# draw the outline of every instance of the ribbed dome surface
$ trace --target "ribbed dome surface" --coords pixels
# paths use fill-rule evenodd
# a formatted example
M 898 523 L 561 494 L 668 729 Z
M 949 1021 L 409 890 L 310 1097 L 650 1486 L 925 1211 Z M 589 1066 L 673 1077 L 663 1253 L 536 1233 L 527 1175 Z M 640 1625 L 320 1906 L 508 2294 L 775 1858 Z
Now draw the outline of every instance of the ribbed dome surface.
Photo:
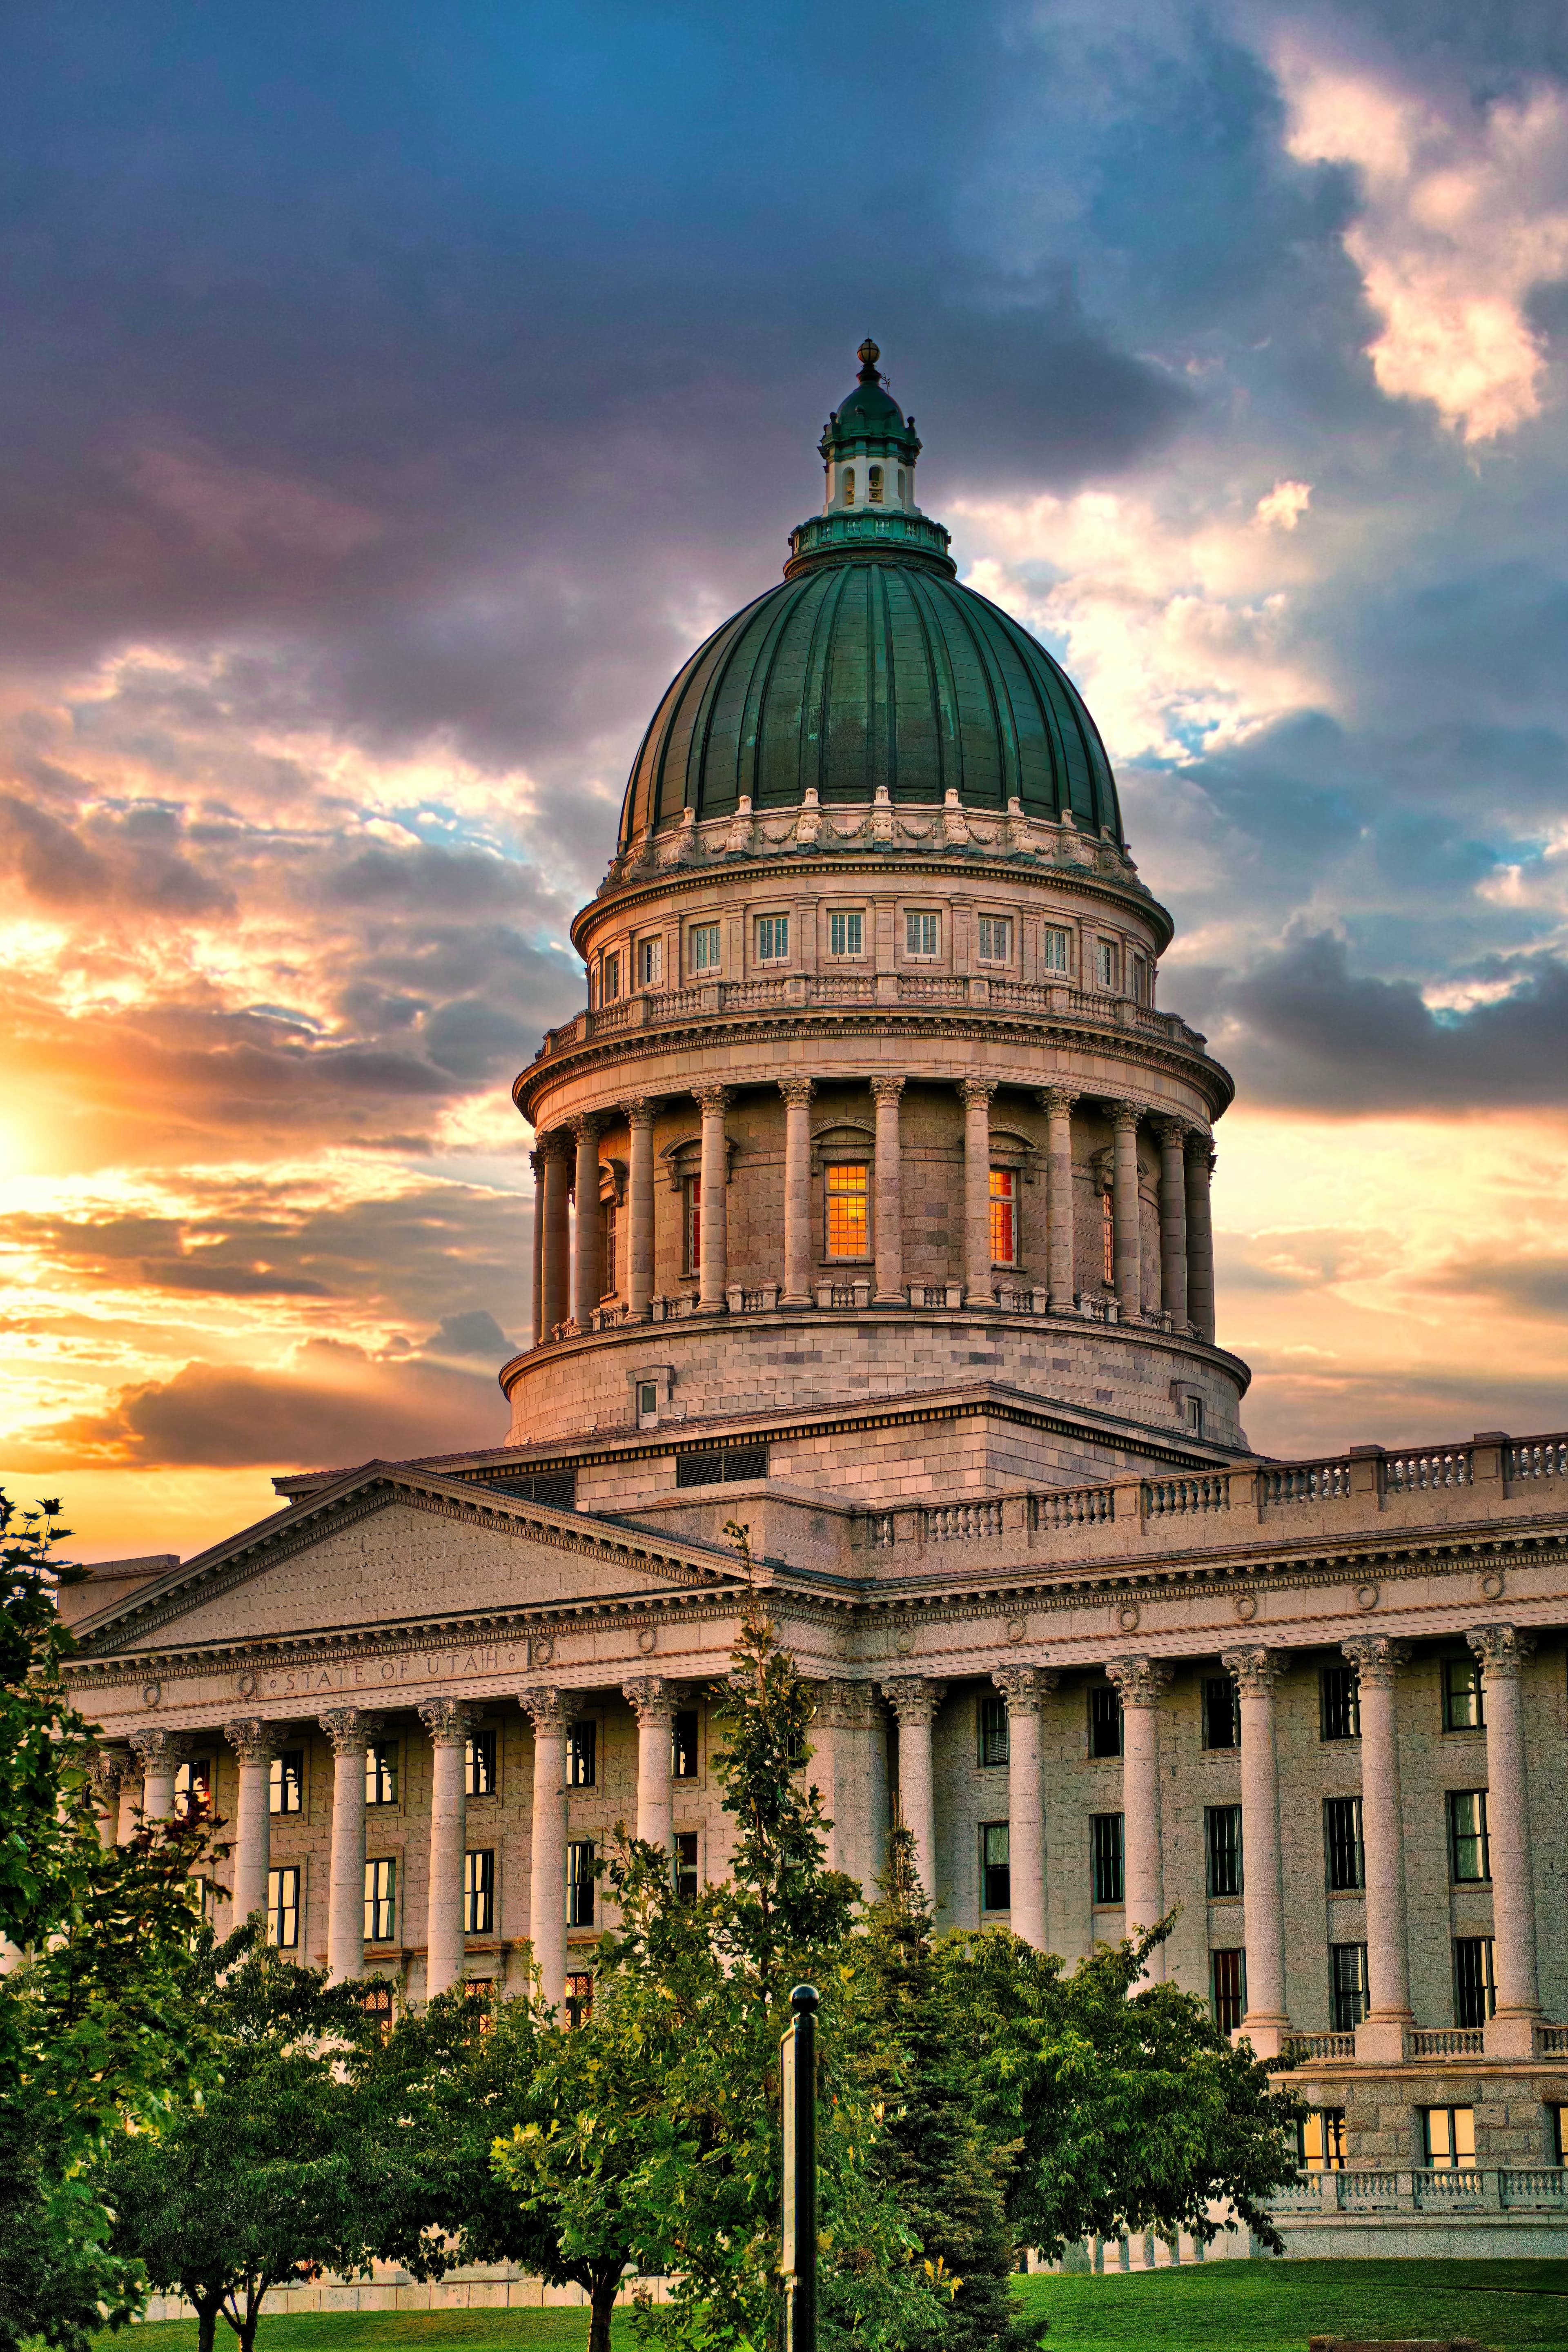
M 694 809 L 700 820 L 731 812 L 743 794 L 759 809 L 798 805 L 811 785 L 825 802 L 869 801 L 884 784 L 894 802 L 941 802 L 951 786 L 967 806 L 999 811 L 1016 795 L 1028 816 L 1054 818 L 1069 808 L 1077 824 L 1123 839 L 1113 776 L 1097 730 L 1077 691 L 1046 650 L 1003 611 L 930 562 L 889 559 L 824 561 L 773 589 L 724 624 L 691 657 L 667 691 L 635 762 L 623 807 L 621 843 Z

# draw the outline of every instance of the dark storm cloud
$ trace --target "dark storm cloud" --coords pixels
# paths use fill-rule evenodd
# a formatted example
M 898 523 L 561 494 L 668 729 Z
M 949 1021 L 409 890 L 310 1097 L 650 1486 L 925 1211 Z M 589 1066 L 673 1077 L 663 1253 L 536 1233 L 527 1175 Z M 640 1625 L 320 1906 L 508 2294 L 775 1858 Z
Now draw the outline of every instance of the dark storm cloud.
M 430 1345 L 434 1354 L 479 1358 L 500 1364 L 511 1351 L 511 1344 L 488 1310 L 474 1310 L 445 1317 Z

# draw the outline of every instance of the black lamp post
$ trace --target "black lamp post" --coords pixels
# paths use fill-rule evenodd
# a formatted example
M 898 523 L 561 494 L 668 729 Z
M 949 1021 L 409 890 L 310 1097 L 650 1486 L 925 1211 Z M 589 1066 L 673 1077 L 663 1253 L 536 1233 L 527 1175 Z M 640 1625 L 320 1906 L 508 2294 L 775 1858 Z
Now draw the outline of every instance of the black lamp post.
M 792 2022 L 781 2041 L 782 2119 L 782 2263 L 785 2283 L 784 2352 L 816 2352 L 817 2273 L 816 2064 L 816 2026 L 819 1995 L 815 1986 L 801 1984 L 791 1992 Z

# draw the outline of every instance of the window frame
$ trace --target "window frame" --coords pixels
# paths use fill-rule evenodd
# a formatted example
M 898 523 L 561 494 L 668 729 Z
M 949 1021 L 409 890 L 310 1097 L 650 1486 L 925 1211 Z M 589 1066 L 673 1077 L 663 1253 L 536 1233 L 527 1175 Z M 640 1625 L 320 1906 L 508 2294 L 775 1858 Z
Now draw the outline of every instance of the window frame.
M 1330 1895 L 1364 1893 L 1366 1884 L 1363 1800 L 1361 1794 L 1327 1797 L 1322 1800 L 1325 1891 Z M 1336 1833 L 1336 1815 L 1341 1808 L 1348 1809 L 1351 1834 L 1349 1839 Z M 1346 1863 L 1354 1874 L 1348 1877 L 1339 1874 Z
M 1013 962 L 1013 947 L 1014 921 L 1011 916 L 982 913 L 976 915 L 976 964 L 986 969 L 1008 969 Z M 999 931 L 1002 935 L 1002 946 L 997 950 L 994 935 Z M 992 935 L 989 946 L 986 938 L 988 929 Z
M 1454 2019 L 1457 2029 L 1483 2028 L 1496 2013 L 1495 1942 L 1492 1936 L 1457 1937 L 1452 1939 Z M 1461 1952 L 1474 1950 L 1479 1964 L 1469 1972 L 1461 1965 Z M 1467 1972 L 1474 1979 L 1467 1982 Z
M 700 1279 L 701 1174 L 700 1169 L 684 1172 L 680 1178 L 683 1256 L 682 1279 Z
M 1201 1679 L 1201 1708 L 1203 1748 L 1205 1753 L 1238 1753 L 1240 1748 L 1239 1693 L 1234 1678 L 1226 1673 L 1219 1675 L 1205 1675 Z M 1211 1705 L 1211 1693 L 1222 1688 L 1228 1693 L 1231 1736 L 1227 1741 L 1217 1740 L 1211 1736 L 1215 1727 L 1215 1710 Z
M 1040 955 L 1040 969 L 1045 975 L 1058 975 L 1065 981 L 1070 981 L 1074 970 L 1073 952 L 1073 933 L 1071 928 L 1062 924 L 1045 922 L 1042 926 Z M 1050 943 L 1058 940 L 1061 944 L 1062 960 L 1059 963 L 1053 961 Z
M 487 1802 L 499 1801 L 500 1791 L 500 1744 L 499 1727 L 482 1724 L 473 1727 L 465 1737 L 464 1778 L 466 1801 Z
M 789 955 L 790 914 L 784 912 L 754 915 L 752 934 L 754 960 L 759 966 L 788 963 Z M 763 939 L 764 925 L 768 929 L 769 944 L 764 948 Z
M 1468 1656 L 1447 1655 L 1441 1660 L 1442 1728 L 1445 1735 L 1472 1735 L 1485 1731 L 1484 1686 L 1481 1662 L 1472 1654 Z M 1456 1714 L 1468 1709 L 1468 1720 L 1456 1720 Z
M 1489 1852 L 1489 1826 L 1487 1788 L 1451 1790 L 1445 1792 L 1451 1885 L 1489 1885 L 1492 1880 Z M 1476 1874 L 1461 1873 L 1459 1866 L 1461 1845 L 1475 1843 L 1482 1867 Z M 1458 1806 L 1472 1801 L 1476 1804 L 1478 1828 L 1462 1832 L 1458 1825 Z
M 1330 1944 L 1330 2002 L 1331 2031 L 1351 2032 L 1365 2019 L 1370 2004 L 1368 1969 L 1368 1946 L 1364 1939 Z M 1341 1955 L 1355 1955 L 1354 1971 L 1341 1967 Z M 1342 1980 L 1353 1973 L 1354 1983 Z
M 1247 2005 L 1247 1979 L 1245 1946 L 1210 1948 L 1210 1986 L 1211 2013 L 1218 2029 L 1228 2035 L 1239 2030 L 1245 2017 Z M 1235 1981 L 1222 1986 L 1222 1978 L 1234 1978 Z M 1234 2010 L 1234 2017 L 1227 2022 L 1227 2014 Z
M 210 1755 L 197 1755 L 182 1759 L 176 1767 L 174 1782 L 173 1816 L 175 1821 L 200 1821 L 212 1819 L 215 1807 L 216 1759 Z
M 1474 2105 L 1458 2104 L 1420 2107 L 1424 2168 L 1439 2171 L 1474 2171 L 1476 2168 Z M 1439 2136 L 1433 2131 L 1434 2117 L 1445 2118 L 1441 2137 L 1447 2141 L 1445 2149 L 1434 2145 Z M 1460 2140 L 1468 2139 L 1468 2149 L 1459 2146 Z
M 673 1831 L 670 1861 L 671 1880 L 677 1902 L 694 1902 L 700 1892 L 701 1881 L 700 1838 L 699 1830 Z
M 692 981 L 710 980 L 721 972 L 722 961 L 722 921 L 716 919 L 705 919 L 689 922 L 687 929 L 687 970 Z
M 1019 1171 L 1006 1166 L 992 1164 L 988 1172 L 988 1215 L 992 1268 L 1005 1271 L 1016 1270 L 1022 1261 L 1019 1246 L 1020 1205 Z M 998 1238 L 1011 1239 L 1011 1255 L 998 1255 Z M 997 1190 L 999 1179 L 1006 1188 L 1001 1194 Z M 1005 1218 L 999 1218 L 998 1211 L 1005 1211 Z M 999 1223 L 1005 1230 L 999 1234 Z
M 363 1941 L 367 1945 L 384 1946 L 397 1942 L 398 1855 L 366 1855 L 364 1863 L 364 1896 Z M 388 1922 L 384 1935 L 377 1931 L 384 1912 Z
M 585 1929 L 595 1926 L 596 1858 L 596 1842 L 591 1838 L 567 1839 L 565 1849 L 565 1894 L 566 1925 L 568 1928 Z
M 1005 1820 L 979 1823 L 979 1846 L 981 1916 L 995 1916 L 1011 1911 L 1010 1868 L 1010 1821 Z M 991 1902 L 992 1893 L 1005 1890 L 1007 1899 L 1004 1902 Z
M 826 951 L 827 960 L 834 962 L 854 962 L 866 961 L 865 934 L 865 908 L 846 908 L 826 909 L 827 939 Z M 855 944 L 834 945 L 835 927 L 842 925 L 844 929 L 844 939 L 847 943 L 852 929 Z
M 1125 1816 L 1122 1811 L 1090 1815 L 1091 1907 L 1125 1907 Z
M 1119 1691 L 1108 1679 L 1104 1685 L 1089 1684 L 1088 1693 L 1088 1754 L 1090 1761 L 1117 1761 L 1123 1758 L 1125 1735 L 1124 1716 Z M 1115 1743 L 1113 1748 L 1100 1746 L 1099 1739 L 1109 1725 L 1114 1727 Z
M 978 1694 L 976 1715 L 977 1748 L 977 1769 L 984 1770 L 1005 1769 L 1010 1763 L 1010 1718 L 1005 1695 L 999 1690 L 983 1691 Z
M 1300 2169 L 1309 2173 L 1347 2169 L 1348 2149 L 1345 2107 L 1310 2107 L 1307 2116 L 1298 2122 L 1298 2150 Z M 1317 2126 L 1318 2147 L 1315 2153 L 1308 2145 L 1313 2124 Z
M 306 1748 L 300 1747 L 279 1749 L 268 1761 L 268 1816 L 273 1820 L 302 1818 L 305 1811 L 305 1794 Z M 291 1788 L 295 1800 L 292 1805 L 287 1801 Z M 289 1769 L 292 1762 L 295 1768 L 291 1780 Z M 279 1797 L 280 1802 L 273 1803 L 274 1793 Z
M 291 1951 L 299 1949 L 300 1923 L 303 1910 L 303 1866 L 300 1864 L 269 1864 L 266 1897 L 266 1942 L 278 1950 Z M 285 1937 L 280 1931 L 279 1922 L 286 1917 L 291 1917 L 293 1933 Z M 289 1880 L 292 1884 L 292 1900 L 288 1899 Z
M 874 1260 L 873 1197 L 872 1169 L 869 1160 L 837 1157 L 825 1160 L 822 1168 L 822 1206 L 821 1262 L 825 1265 L 873 1264 Z M 845 1187 L 839 1197 L 849 1198 L 858 1191 L 864 1212 L 864 1245 L 858 1250 L 836 1250 L 833 1246 L 833 1222 L 836 1177 L 854 1173 L 859 1180 L 858 1187 Z
M 644 991 L 664 988 L 664 939 L 661 933 L 640 939 L 637 945 L 637 970 L 638 989 Z
M 495 1932 L 496 1912 L 496 1850 L 492 1847 L 467 1849 L 464 1853 L 464 1937 L 493 1937 Z
M 1245 1891 L 1242 1809 L 1239 1803 L 1205 1807 L 1205 1882 L 1208 1900 L 1227 1900 L 1243 1896 Z
M 882 463 L 869 463 L 868 467 L 868 485 L 866 503 L 869 506 L 882 506 L 885 502 L 885 468 Z
M 601 960 L 600 977 L 600 1003 L 612 1003 L 620 999 L 620 950 L 605 950 Z
M 395 1736 L 390 1738 L 374 1738 L 366 1741 L 364 1801 L 366 1809 L 384 1813 L 399 1811 L 401 1806 L 400 1742 Z
M 904 929 L 903 959 L 907 961 L 927 964 L 940 961 L 942 955 L 941 910 L 922 908 L 907 908 L 903 910 Z M 913 944 L 917 926 L 921 928 L 918 935 L 923 940 L 928 925 L 932 943 L 930 947 Z
M 574 1717 L 567 1726 L 564 1782 L 568 1789 L 588 1790 L 596 1788 L 598 1761 L 597 1718 L 592 1715 Z M 584 1755 L 586 1759 L 585 1777 L 584 1768 Z
M 1320 1743 L 1339 1743 L 1360 1739 L 1361 1733 L 1359 1677 L 1353 1665 L 1328 1665 L 1320 1670 Z M 1340 1719 L 1340 1711 L 1337 1703 L 1342 1678 L 1347 1703 L 1343 1710 L 1343 1718 L 1350 1727 L 1342 1731 L 1329 1727 L 1331 1722 Z M 1335 1686 L 1334 1697 L 1331 1698 L 1331 1685 Z
M 700 1709 L 693 1707 L 674 1709 L 671 1720 L 671 1780 L 677 1782 L 696 1784 L 701 1780 L 701 1758 Z M 682 1727 L 690 1723 L 690 1769 L 683 1769 Z
M 590 1970 L 573 1970 L 567 1972 L 565 1979 L 566 1990 L 563 2005 L 568 2031 L 578 2030 L 591 2019 L 594 1998 L 594 1972 Z
M 1120 943 L 1115 938 L 1097 933 L 1095 943 L 1094 971 L 1097 992 L 1113 994 L 1120 994 Z

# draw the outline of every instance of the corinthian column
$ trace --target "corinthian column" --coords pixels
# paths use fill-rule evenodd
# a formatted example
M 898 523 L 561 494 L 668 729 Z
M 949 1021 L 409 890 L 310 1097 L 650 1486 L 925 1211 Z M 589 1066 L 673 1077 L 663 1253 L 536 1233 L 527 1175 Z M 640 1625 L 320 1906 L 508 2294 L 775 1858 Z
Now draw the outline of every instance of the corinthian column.
M 95 1750 L 91 1759 L 90 1776 L 96 1809 L 99 1812 L 100 1843 L 110 1847 L 118 1842 L 121 1787 L 128 1776 L 130 1760 L 126 1755 L 111 1751 Z
M 672 1722 L 681 1697 L 680 1685 L 666 1677 L 649 1675 L 630 1680 L 622 1685 L 622 1692 L 637 1717 L 638 1731 L 637 1832 L 638 1839 L 662 1849 L 668 1857 L 673 1852 L 672 1792 Z
M 568 1318 L 570 1305 L 568 1282 L 570 1233 L 566 1157 L 570 1141 L 563 1129 L 553 1129 L 538 1139 L 538 1148 L 544 1162 L 543 1208 L 544 1212 L 542 1278 L 542 1338 L 547 1341 Z
M 1045 1698 L 1058 1685 L 1058 1675 L 1033 1664 L 1002 1665 L 993 1671 L 992 1682 L 1005 1695 L 1008 1710 L 1010 1918 L 1013 1933 L 1041 1950 L 1046 1943 L 1046 1874 L 1040 1717 Z
M 879 1302 L 903 1304 L 900 1104 L 905 1080 L 900 1076 L 873 1076 L 869 1087 L 876 1104 L 875 1218 L 876 1299 Z
M 1241 2025 L 1258 2057 L 1276 2056 L 1289 2035 L 1279 1797 L 1275 1690 L 1289 1661 L 1258 1644 L 1224 1651 L 1221 1662 L 1237 1685 L 1240 1723 L 1244 1910 L 1247 2009 Z
M 531 1297 L 531 1344 L 537 1347 L 542 1336 L 544 1214 L 544 1162 L 542 1153 L 536 1149 L 530 1151 L 529 1158 L 535 1182 L 532 1224 L 532 1283 Z
M 1037 1097 L 1047 1117 L 1047 1277 L 1050 1307 L 1057 1312 L 1071 1312 L 1077 1289 L 1071 1115 L 1078 1093 L 1056 1086 L 1040 1091 Z
M 812 1302 L 811 1284 L 813 1258 L 810 1201 L 810 1106 L 816 1087 L 810 1077 L 790 1077 L 777 1081 L 785 1104 L 784 1238 L 784 1256 L 783 1306 L 809 1306 Z
M 1189 1318 L 1202 1338 L 1213 1343 L 1215 1338 L 1215 1295 L 1210 1198 L 1210 1183 L 1215 1157 L 1208 1136 L 1192 1130 L 1185 1141 L 1185 1180 Z
M 330 1710 L 318 1718 L 334 1750 L 333 1790 L 329 1895 L 328 1969 L 333 1983 L 363 1974 L 366 1749 L 381 1725 L 381 1718 L 353 1706 Z
M 1531 1636 L 1509 1623 L 1472 1627 L 1466 1640 L 1482 1664 L 1488 1763 L 1488 1822 L 1492 1892 L 1497 2014 L 1486 2026 L 1487 2055 L 1503 2057 L 1533 2056 L 1533 2021 L 1540 2015 L 1534 1879 L 1523 1718 L 1522 1666 L 1534 1645 Z
M 1115 1286 L 1121 1318 L 1136 1319 L 1142 1309 L 1141 1220 L 1137 1133 L 1142 1107 L 1125 1099 L 1112 1105 L 1114 1261 Z
M 993 1307 L 990 1216 L 990 1105 L 995 1091 L 995 1082 L 965 1080 L 958 1087 L 964 1108 L 965 1305 Z
M 1184 1330 L 1189 1318 L 1188 1292 L 1184 1143 L 1187 1130 L 1184 1121 L 1164 1118 L 1154 1122 L 1161 1150 L 1160 1210 L 1161 1250 L 1161 1304 L 1178 1331 Z
M 654 1285 L 655 1252 L 653 1135 L 655 1110 L 653 1101 L 639 1097 L 621 1105 L 629 1127 L 627 1297 L 628 1315 L 634 1322 L 648 1318 Z
M 1170 1667 L 1142 1654 L 1110 1659 L 1104 1671 L 1119 1690 L 1123 1712 L 1124 1905 L 1126 1930 L 1130 1936 L 1158 1925 L 1164 1913 L 1158 1717 L 1159 1693 L 1171 1678 Z M 1159 1980 L 1165 1975 L 1163 1945 L 1152 1951 L 1143 1974 L 1147 1981 Z
M 231 1721 L 224 1727 L 225 1738 L 237 1753 L 238 1775 L 232 1911 L 233 1925 L 238 1926 L 257 1911 L 265 1911 L 269 1864 L 270 1799 L 270 1767 L 281 1743 L 281 1727 L 254 1716 Z
M 1404 1821 L 1396 1711 L 1395 1674 L 1409 1658 L 1409 1649 L 1386 1636 L 1365 1636 L 1345 1641 L 1341 1650 L 1357 1669 L 1362 1733 L 1363 1819 L 1368 1947 L 1368 2012 L 1356 2035 L 1356 2056 L 1374 2062 L 1404 2059 L 1405 2029 L 1415 2021 L 1410 2001 Z
M 934 1790 L 931 1748 L 931 1726 L 945 1692 L 946 1685 L 913 1674 L 882 1682 L 881 1692 L 896 1713 L 900 1727 L 899 1757 L 899 1796 L 903 1822 L 913 1837 L 917 1866 L 922 1885 L 934 1904 L 936 1897 Z
M 570 1697 L 553 1685 L 521 1692 L 520 1703 L 531 1718 L 535 1735 L 530 1891 L 530 1937 L 544 2000 L 558 2005 L 564 1997 L 566 1946 L 565 1896 L 566 1738 L 570 1718 Z
M 700 1292 L 698 1312 L 725 1312 L 728 1275 L 727 1243 L 727 1194 L 728 1163 L 725 1114 L 732 1091 L 721 1085 L 692 1089 L 701 1111 Z
M 432 1741 L 433 1768 L 426 1925 L 426 1997 L 445 1991 L 462 1979 L 464 1948 L 464 1866 L 466 1838 L 466 1752 L 468 1739 L 478 1719 L 478 1709 L 448 1696 L 422 1700 L 417 1710 Z
M 141 1761 L 143 1780 L 142 1810 L 146 1822 L 172 1819 L 174 1808 L 174 1783 L 177 1769 L 188 1753 L 188 1743 L 178 1735 L 163 1727 L 131 1732 L 128 1742 Z
M 580 1332 L 588 1330 L 601 1294 L 599 1174 L 598 1140 L 604 1122 L 597 1114 L 574 1116 L 568 1123 L 575 1139 L 575 1244 L 573 1316 Z

